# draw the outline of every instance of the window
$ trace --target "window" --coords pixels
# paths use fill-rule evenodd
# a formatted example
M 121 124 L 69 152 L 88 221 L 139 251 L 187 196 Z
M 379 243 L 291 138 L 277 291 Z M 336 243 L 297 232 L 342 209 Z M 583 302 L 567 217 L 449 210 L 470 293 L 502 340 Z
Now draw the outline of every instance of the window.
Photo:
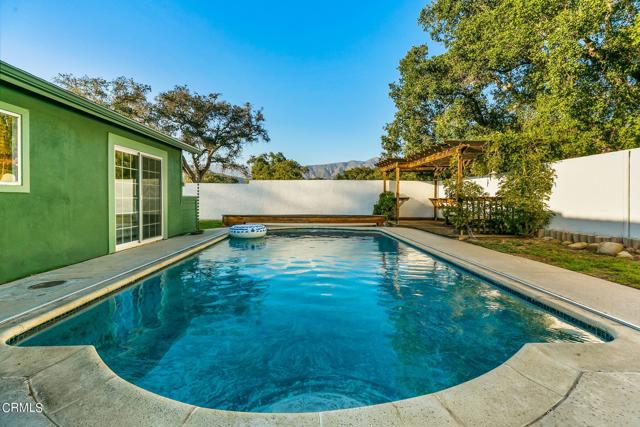
M 21 166 L 20 162 L 21 134 L 21 115 L 4 110 L 0 110 L 0 185 L 21 185 Z
M 29 151 L 28 147 L 29 133 L 29 114 L 28 110 L 0 101 L 0 192 L 29 192 Z

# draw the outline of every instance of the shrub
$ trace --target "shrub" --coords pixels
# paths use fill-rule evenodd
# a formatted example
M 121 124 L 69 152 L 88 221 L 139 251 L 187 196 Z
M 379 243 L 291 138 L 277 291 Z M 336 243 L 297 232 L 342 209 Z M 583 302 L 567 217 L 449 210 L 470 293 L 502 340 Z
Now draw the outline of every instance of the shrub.
M 462 231 L 470 229 L 472 220 L 472 212 L 460 201 L 465 199 L 471 199 L 486 195 L 481 186 L 473 182 L 467 181 L 463 181 L 458 194 L 457 186 L 455 178 L 450 178 L 444 181 L 445 192 L 449 198 L 455 198 L 459 196 L 460 200 L 452 206 L 447 206 L 443 208 L 443 214 L 449 223 L 451 223 L 458 231 Z
M 396 206 L 395 194 L 392 192 L 384 192 L 379 195 L 379 201 L 374 205 L 373 210 L 373 215 L 384 215 L 386 220 L 390 220 L 395 219 L 395 204 Z

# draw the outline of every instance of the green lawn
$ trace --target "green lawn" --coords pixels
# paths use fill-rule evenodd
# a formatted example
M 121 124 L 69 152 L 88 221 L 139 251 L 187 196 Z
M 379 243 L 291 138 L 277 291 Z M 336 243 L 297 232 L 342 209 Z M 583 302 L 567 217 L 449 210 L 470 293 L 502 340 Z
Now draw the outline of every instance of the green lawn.
M 497 238 L 474 240 L 472 243 L 494 250 L 519 256 L 543 262 L 570 270 L 586 274 L 640 289 L 640 261 L 635 261 L 597 254 L 584 250 L 579 251 L 570 249 L 557 243 L 543 241 L 538 239 L 510 238 L 505 239 Z
M 209 229 L 223 227 L 223 224 L 221 220 L 200 220 L 199 225 L 200 230 Z

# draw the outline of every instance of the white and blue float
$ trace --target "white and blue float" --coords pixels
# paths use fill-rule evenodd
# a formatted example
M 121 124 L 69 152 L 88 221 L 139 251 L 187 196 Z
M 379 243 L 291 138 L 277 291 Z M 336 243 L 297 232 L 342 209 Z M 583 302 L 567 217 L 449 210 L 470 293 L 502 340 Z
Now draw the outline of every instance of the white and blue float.
M 267 227 L 262 224 L 238 224 L 230 227 L 229 231 L 229 235 L 234 238 L 250 239 L 264 237 L 267 233 Z

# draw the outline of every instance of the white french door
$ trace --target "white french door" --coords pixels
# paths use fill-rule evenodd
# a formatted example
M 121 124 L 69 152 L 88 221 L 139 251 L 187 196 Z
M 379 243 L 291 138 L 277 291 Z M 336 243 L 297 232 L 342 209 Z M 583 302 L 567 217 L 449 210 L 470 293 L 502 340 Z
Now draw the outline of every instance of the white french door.
M 115 147 L 114 153 L 115 157 L 115 228 L 116 250 L 119 250 L 156 240 L 162 239 L 163 214 L 162 197 L 162 159 L 143 152 L 137 151 L 122 147 Z

